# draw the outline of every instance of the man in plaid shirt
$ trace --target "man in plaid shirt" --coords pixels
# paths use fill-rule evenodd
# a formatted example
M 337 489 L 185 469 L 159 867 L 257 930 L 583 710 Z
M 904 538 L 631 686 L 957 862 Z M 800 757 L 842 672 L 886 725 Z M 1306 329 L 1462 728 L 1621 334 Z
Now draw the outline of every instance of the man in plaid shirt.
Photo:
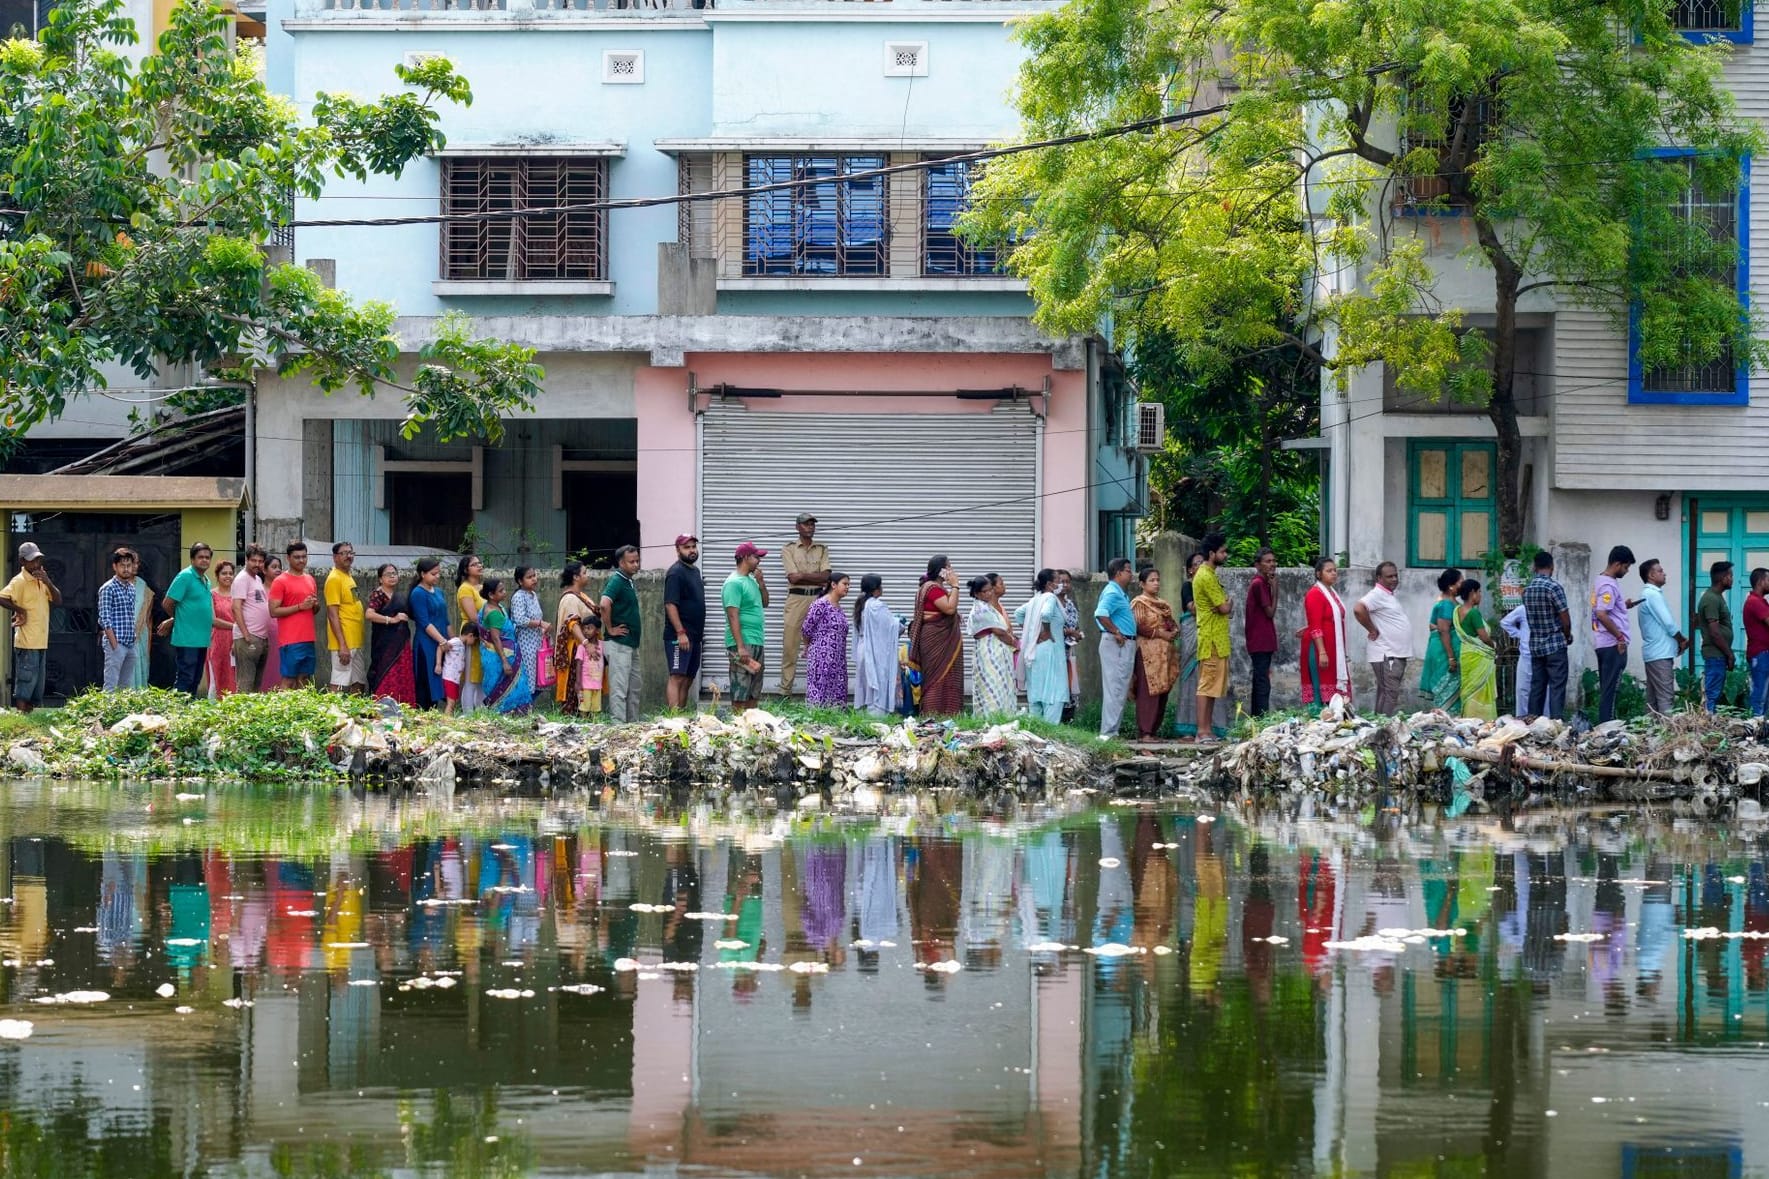
M 103 686 L 105 691 L 117 691 L 119 687 L 133 685 L 137 638 L 137 600 L 135 583 L 139 559 L 134 551 L 120 546 L 110 556 L 114 576 L 101 586 L 98 597 L 98 613 L 102 630 L 101 645 L 103 657 Z
M 1533 563 L 1534 574 L 1523 590 L 1523 604 L 1529 635 L 1532 674 L 1530 680 L 1528 710 L 1531 717 L 1561 718 L 1564 713 L 1572 631 L 1567 599 L 1563 588 L 1553 579 L 1554 563 L 1552 555 L 1545 551 L 1537 553 Z

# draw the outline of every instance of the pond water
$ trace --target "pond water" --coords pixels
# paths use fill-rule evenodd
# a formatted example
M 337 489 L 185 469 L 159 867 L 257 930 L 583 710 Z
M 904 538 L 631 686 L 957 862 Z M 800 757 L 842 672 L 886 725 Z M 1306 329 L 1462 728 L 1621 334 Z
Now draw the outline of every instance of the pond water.
M 0 802 L 0 1019 L 0 1063 L 0 1173 L 7 1175 L 569 1175 L 1148 1176 L 1153 1175 L 1612 1176 L 1769 1174 L 1769 842 L 1756 835 L 1617 816 L 1543 816 L 1514 825 L 1296 824 L 1273 818 L 1118 807 L 992 816 L 940 811 L 926 799 L 891 817 L 784 816 L 745 821 L 714 801 L 679 809 L 460 797 L 444 802 L 324 795 L 19 784 Z

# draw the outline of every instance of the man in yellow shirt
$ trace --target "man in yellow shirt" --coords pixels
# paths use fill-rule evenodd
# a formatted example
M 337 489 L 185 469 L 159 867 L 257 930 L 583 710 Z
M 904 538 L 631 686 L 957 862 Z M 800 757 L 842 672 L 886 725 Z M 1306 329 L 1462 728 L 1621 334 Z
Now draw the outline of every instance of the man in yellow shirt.
M 34 542 L 23 542 L 17 552 L 21 570 L 0 592 L 0 607 L 11 613 L 14 681 L 13 704 L 18 711 L 28 713 L 43 700 L 51 606 L 61 604 L 61 593 L 48 576 L 42 551 Z
M 357 596 L 356 586 L 351 573 L 354 560 L 353 547 L 347 542 L 337 542 L 332 547 L 333 565 L 325 580 L 324 599 L 327 614 L 328 648 L 331 654 L 330 686 L 335 692 L 366 691 L 368 658 L 364 638 L 364 609 Z
M 1215 571 L 1227 560 L 1227 540 L 1223 533 L 1213 532 L 1205 536 L 1199 546 L 1205 560 L 1191 581 L 1196 618 L 1198 673 L 1195 714 L 1198 740 L 1207 740 L 1213 735 L 1216 701 L 1229 695 L 1230 618 L 1231 607 Z

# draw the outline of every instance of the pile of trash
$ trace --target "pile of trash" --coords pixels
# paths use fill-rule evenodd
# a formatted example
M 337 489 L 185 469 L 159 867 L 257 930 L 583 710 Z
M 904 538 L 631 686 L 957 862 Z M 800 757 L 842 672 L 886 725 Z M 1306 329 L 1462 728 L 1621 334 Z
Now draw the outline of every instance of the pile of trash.
M 538 720 L 530 735 L 514 736 L 504 730 L 457 729 L 425 739 L 415 732 L 402 744 L 362 730 L 342 733 L 333 746 L 362 751 L 354 771 L 373 777 L 410 778 L 429 785 L 441 780 L 525 781 L 544 786 L 630 786 L 648 783 L 762 789 L 783 798 L 913 788 L 954 788 L 974 792 L 1065 785 L 1096 771 L 1091 753 L 1041 737 L 1011 721 L 973 732 L 937 719 L 874 723 L 868 736 L 794 721 L 761 709 L 725 717 L 709 712 L 617 726 Z
M 811 793 L 955 788 L 977 793 L 1003 789 L 1068 788 L 1105 773 L 1099 750 L 1047 739 L 1011 721 L 972 731 L 948 719 L 810 722 L 755 708 L 734 716 L 705 712 L 623 725 L 477 713 L 453 717 L 407 709 L 396 702 L 307 692 L 236 695 L 209 702 L 153 688 L 124 693 L 82 695 L 51 720 L 6 744 L 4 760 L 10 773 L 44 777 L 170 781 L 213 779 L 296 782 L 332 776 L 431 787 L 473 783 L 521 789 L 654 783 L 764 789 L 783 802 Z
M 1580 718 L 1568 723 L 1542 718 L 1527 723 L 1510 715 L 1490 721 L 1432 711 L 1394 717 L 1349 715 L 1337 699 L 1318 717 L 1285 718 L 1220 751 L 1205 774 L 1213 784 L 1250 794 L 1313 793 L 1344 805 L 1407 793 L 1445 804 L 1450 815 L 1542 801 L 1633 802 L 1672 800 L 1689 813 L 1708 816 L 1760 814 L 1761 791 L 1769 768 L 1769 730 L 1760 719 L 1716 717 L 1694 712 L 1590 726 Z

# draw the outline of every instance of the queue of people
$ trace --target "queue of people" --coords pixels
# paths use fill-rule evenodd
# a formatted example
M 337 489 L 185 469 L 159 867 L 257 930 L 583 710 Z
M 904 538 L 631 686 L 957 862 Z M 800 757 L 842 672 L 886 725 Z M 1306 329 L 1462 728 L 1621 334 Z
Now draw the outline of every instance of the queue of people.
M 582 562 L 566 563 L 552 617 L 542 608 L 536 568 L 518 565 L 511 579 L 486 578 L 483 560 L 468 553 L 448 572 L 434 556 L 418 560 L 409 587 L 396 564 L 380 564 L 366 601 L 359 598 L 350 543 L 335 543 L 323 578 L 310 571 L 307 546 L 297 540 L 277 558 L 250 544 L 238 569 L 199 541 L 158 602 L 165 619 L 153 628 L 154 601 L 133 548 L 118 546 L 97 601 L 106 691 L 146 684 L 151 637 L 168 641 L 177 689 L 198 696 L 311 685 L 322 640 L 330 653 L 327 687 L 448 711 L 524 711 L 546 696 L 564 713 L 632 722 L 640 717 L 645 620 L 638 591 L 639 549 L 624 545 L 595 598 Z M 1010 584 L 994 571 L 961 581 L 945 554 L 929 559 L 906 619 L 892 612 L 882 576 L 834 570 L 813 514 L 803 513 L 781 557 L 787 575 L 777 681 L 789 696 L 801 660 L 808 706 L 951 716 L 966 707 L 966 664 L 972 668 L 970 709 L 983 716 L 1031 715 L 1053 723 L 1071 722 L 1080 706 L 1076 650 L 1086 635 L 1068 571 L 1040 569 L 1016 609 Z M 1350 628 L 1363 630 L 1378 714 L 1407 709 L 1407 668 L 1419 659 L 1418 703 L 1473 717 L 1565 715 L 1572 628 L 1566 593 L 1546 552 L 1537 554 L 1519 605 L 1497 620 L 1488 616 L 1488 588 L 1455 567 L 1441 571 L 1422 652 L 1399 597 L 1397 565 L 1382 561 L 1368 590 L 1347 606 L 1333 559 L 1316 560 L 1297 635 L 1299 694 L 1305 707 L 1352 701 Z M 1229 683 L 1232 607 L 1217 570 L 1228 560 L 1227 538 L 1214 532 L 1192 553 L 1174 601 L 1163 596 L 1160 571 L 1113 559 L 1094 610 L 1101 683 L 1098 733 L 1116 736 L 1128 707 L 1140 740 L 1220 736 Z M 1637 610 L 1649 708 L 1661 714 L 1673 708 L 1676 657 L 1701 642 L 1705 706 L 1716 709 L 1733 666 L 1730 562 L 1716 562 L 1696 613 L 1699 634 L 1686 638 L 1665 602 L 1661 562 L 1639 563 L 1640 597 L 1628 599 L 1622 583 L 1637 564 L 1631 549 L 1617 545 L 1591 587 L 1589 621 L 1598 670 L 1598 720 L 1613 718 Z M 761 566 L 769 552 L 749 542 L 737 546 L 718 595 L 732 706 L 758 704 L 769 661 L 765 619 L 774 599 Z M 698 538 L 683 534 L 664 580 L 662 630 L 669 709 L 688 709 L 696 697 L 709 623 Z M 14 629 L 14 707 L 27 711 L 42 699 L 49 608 L 61 600 L 37 544 L 19 547 L 19 571 L 0 592 Z M 1260 549 L 1240 612 L 1253 716 L 1269 711 L 1280 601 L 1276 553 Z M 1769 706 L 1769 569 L 1755 569 L 1743 611 L 1752 713 Z M 1516 695 L 1499 700 L 1496 630 L 1503 630 L 1519 651 Z

